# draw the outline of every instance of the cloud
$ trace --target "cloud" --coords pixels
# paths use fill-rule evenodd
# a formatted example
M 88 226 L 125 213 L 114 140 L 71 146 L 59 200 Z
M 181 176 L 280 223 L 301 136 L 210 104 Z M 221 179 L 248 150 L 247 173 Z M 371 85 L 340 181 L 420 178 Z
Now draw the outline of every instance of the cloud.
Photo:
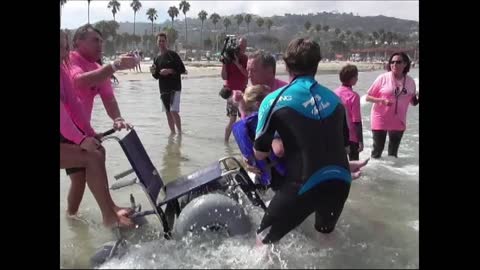
M 244 12 L 263 16 L 284 15 L 285 13 L 298 14 L 316 13 L 326 11 L 336 11 L 340 13 L 344 12 L 357 14 L 361 16 L 373 16 L 380 15 L 419 21 L 419 1 L 189 1 L 190 5 L 190 11 L 186 13 L 188 17 L 197 17 L 201 9 L 205 10 L 209 15 L 215 12 L 222 16 L 236 14 Z M 75 28 L 87 22 L 87 1 L 67 1 L 63 8 L 61 26 L 63 28 Z M 158 18 L 156 22 L 163 22 L 169 19 L 167 11 L 170 6 L 175 6 L 178 8 L 180 1 L 141 1 L 143 7 L 136 13 L 136 22 L 148 22 L 146 11 L 150 8 L 155 8 L 158 13 Z M 90 8 L 90 21 L 95 22 L 101 20 L 109 20 L 114 19 L 111 11 L 107 9 L 108 1 L 91 1 Z M 122 22 L 128 21 L 133 22 L 133 11 L 130 6 L 131 1 L 120 1 L 120 10 L 116 15 L 117 21 Z M 180 12 L 178 19 L 183 19 L 184 15 Z

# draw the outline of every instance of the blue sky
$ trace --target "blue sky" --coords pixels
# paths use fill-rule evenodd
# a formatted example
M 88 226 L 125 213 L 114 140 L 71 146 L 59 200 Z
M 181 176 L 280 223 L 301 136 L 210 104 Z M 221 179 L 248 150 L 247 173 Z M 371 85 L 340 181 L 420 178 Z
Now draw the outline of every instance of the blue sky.
M 274 15 L 284 15 L 285 13 L 298 14 L 302 14 L 321 12 L 326 11 L 330 12 L 334 11 L 348 13 L 352 12 L 361 16 L 372 16 L 381 15 L 418 21 L 419 19 L 419 1 L 189 1 L 190 5 L 190 11 L 186 13 L 188 17 L 198 17 L 198 13 L 203 9 L 209 14 L 216 12 L 221 16 L 226 15 L 236 14 L 244 12 L 259 15 L 266 17 Z M 75 28 L 87 22 L 87 0 L 69 0 L 64 6 L 62 11 L 61 28 Z M 167 11 L 170 6 L 175 6 L 178 8 L 180 1 L 151 1 L 141 0 L 142 8 L 137 13 L 136 22 L 149 22 L 145 14 L 148 8 L 155 8 L 158 14 L 158 18 L 156 22 L 159 23 L 169 19 Z M 101 20 L 112 20 L 113 18 L 111 11 L 107 9 L 108 1 L 92 0 L 90 6 L 90 19 L 91 23 Z M 131 1 L 119 1 L 121 5 L 120 10 L 116 16 L 118 22 L 133 21 L 133 11 L 130 6 Z M 183 19 L 184 15 L 180 12 L 178 19 Z

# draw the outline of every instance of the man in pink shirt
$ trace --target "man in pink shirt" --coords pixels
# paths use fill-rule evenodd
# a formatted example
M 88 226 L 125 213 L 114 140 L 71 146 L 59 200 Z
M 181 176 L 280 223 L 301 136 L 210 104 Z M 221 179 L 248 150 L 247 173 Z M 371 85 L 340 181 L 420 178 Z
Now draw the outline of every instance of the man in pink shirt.
M 253 85 L 262 84 L 269 86 L 272 92 L 278 89 L 283 86 L 287 85 L 288 83 L 282 80 L 275 78 L 276 72 L 276 61 L 274 57 L 270 54 L 263 51 L 264 50 L 259 50 L 249 56 L 249 59 L 247 65 L 247 69 L 251 84 Z
M 415 81 L 408 74 L 411 65 L 409 57 L 404 52 L 392 54 L 389 60 L 388 71 L 378 76 L 368 91 L 366 100 L 373 103 L 371 114 L 371 125 L 373 141 L 373 149 L 371 155 L 374 158 L 380 158 L 383 151 L 387 133 L 389 136 L 388 155 L 396 157 L 403 134 L 406 128 L 406 117 L 409 104 L 418 105 L 418 99 L 416 95 L 416 88 Z
M 133 68 L 136 64 L 136 60 L 133 56 L 123 55 L 113 62 L 109 64 L 102 66 L 96 62 L 102 57 L 102 51 L 103 39 L 101 33 L 90 24 L 87 24 L 78 28 L 73 37 L 73 43 L 74 51 L 70 51 L 70 72 L 73 82 L 74 90 L 84 109 L 86 119 L 90 123 L 93 109 L 93 103 L 96 95 L 100 95 L 103 103 L 108 115 L 113 121 L 113 127 L 118 130 L 131 127 L 121 116 L 119 108 L 116 100 L 114 94 L 110 79 L 115 71 Z M 67 173 L 75 185 L 84 189 L 86 181 L 84 168 L 68 168 Z M 76 192 L 81 195 L 73 201 L 72 205 L 79 205 L 82 199 L 83 192 Z
M 248 76 L 250 79 L 251 85 L 258 85 L 260 84 L 268 86 L 271 92 L 276 90 L 283 86 L 287 85 L 288 83 L 282 80 L 275 78 L 276 72 L 276 60 L 272 55 L 267 53 L 262 50 L 259 50 L 254 53 L 250 55 L 248 60 L 247 67 Z M 234 91 L 234 99 L 238 100 L 238 105 L 241 116 L 243 119 L 245 116 L 245 105 L 244 100 L 238 97 L 243 94 L 239 91 Z
M 354 65 L 346 65 L 340 71 L 339 75 L 342 85 L 334 91 L 340 98 L 346 110 L 347 119 L 347 123 L 349 131 L 349 143 L 350 147 L 349 152 L 349 160 L 359 160 L 359 152 L 363 151 L 363 140 L 362 123 L 360 105 L 360 97 L 358 93 L 354 91 L 352 87 L 358 82 L 358 68 Z

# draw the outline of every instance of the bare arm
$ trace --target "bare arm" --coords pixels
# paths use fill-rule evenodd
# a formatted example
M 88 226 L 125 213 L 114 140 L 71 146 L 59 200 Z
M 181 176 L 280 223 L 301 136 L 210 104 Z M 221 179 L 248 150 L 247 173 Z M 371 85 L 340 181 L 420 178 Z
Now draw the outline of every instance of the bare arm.
M 104 82 L 109 79 L 114 73 L 114 69 L 113 71 L 112 65 L 104 65 L 104 66 L 96 70 L 82 73 L 74 77 L 74 81 L 75 85 L 78 89 L 88 89 L 93 86 Z
M 383 98 L 376 98 L 372 96 L 367 95 L 366 97 L 366 101 L 373 103 L 378 103 L 383 101 Z
M 121 115 L 119 107 L 115 97 L 111 97 L 113 98 L 105 99 L 101 98 L 105 108 L 105 109 L 108 115 L 111 119 L 115 121 L 116 119 L 121 118 Z

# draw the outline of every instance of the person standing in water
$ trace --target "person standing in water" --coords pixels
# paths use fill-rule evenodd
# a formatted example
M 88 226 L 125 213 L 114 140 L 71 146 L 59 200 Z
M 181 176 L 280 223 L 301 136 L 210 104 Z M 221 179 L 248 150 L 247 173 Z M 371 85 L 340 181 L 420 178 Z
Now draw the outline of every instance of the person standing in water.
M 414 80 L 408 74 L 411 64 L 408 55 L 402 52 L 391 54 L 387 68 L 388 72 L 382 74 L 378 76 L 368 91 L 366 101 L 373 103 L 371 111 L 371 126 L 373 141 L 373 148 L 370 156 L 377 159 L 381 157 L 384 148 L 387 132 L 389 137 L 388 154 L 390 156 L 397 157 L 400 144 L 403 135 L 406 128 L 406 121 L 407 111 L 410 104 L 416 106 L 419 102 L 416 92 L 416 85 Z
M 187 74 L 184 64 L 177 53 L 168 49 L 168 41 L 166 33 L 162 32 L 162 33 L 157 34 L 157 44 L 160 50 L 159 54 L 154 58 L 154 62 L 150 69 L 151 75 L 159 81 L 160 97 L 163 105 L 163 109 L 166 113 L 167 121 L 172 135 L 176 133 L 175 127 L 180 135 L 182 131 L 181 124 L 181 119 L 179 114 L 180 110 L 180 98 L 182 85 L 181 82 L 181 74 Z

